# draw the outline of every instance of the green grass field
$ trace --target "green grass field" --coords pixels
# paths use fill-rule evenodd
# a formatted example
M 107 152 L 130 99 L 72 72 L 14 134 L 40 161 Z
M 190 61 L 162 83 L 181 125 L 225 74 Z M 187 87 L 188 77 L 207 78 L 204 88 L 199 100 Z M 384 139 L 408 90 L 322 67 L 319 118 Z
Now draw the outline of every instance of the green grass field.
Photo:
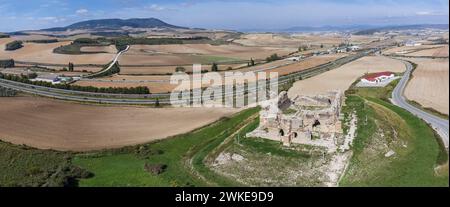
M 249 117 L 257 113 L 258 109 L 248 109 L 230 118 L 226 118 L 209 126 L 184 135 L 181 135 L 154 143 L 146 145 L 151 149 L 164 152 L 161 154 L 151 155 L 147 158 L 142 158 L 131 152 L 110 152 L 108 151 L 91 154 L 87 156 L 80 154 L 74 158 L 74 164 L 78 165 L 83 168 L 95 174 L 93 178 L 80 180 L 80 186 L 207 186 L 208 184 L 196 175 L 192 170 L 187 163 L 192 155 L 196 154 L 206 146 L 213 142 L 222 140 L 234 132 L 241 123 Z M 168 166 L 165 172 L 159 175 L 153 175 L 144 171 L 144 163 L 147 162 L 157 164 L 164 164 Z
M 53 187 L 74 186 L 78 186 L 77 179 L 84 177 L 84 178 L 92 176 L 90 173 L 76 166 L 71 163 L 72 155 L 71 153 L 63 152 L 58 152 L 50 150 L 39 150 L 23 146 L 19 146 L 3 142 L 0 142 L 0 186 L 19 187 L 40 187 L 44 186 Z
M 353 89 L 347 99 L 345 110 L 350 111 L 356 111 L 358 118 L 358 125 L 357 136 L 354 142 L 353 147 L 354 154 L 346 173 L 340 183 L 341 186 L 449 186 L 448 173 L 448 167 L 446 173 L 436 174 L 434 168 L 449 161 L 448 156 L 440 144 L 439 139 L 432 129 L 423 121 L 406 111 L 385 101 L 390 97 L 390 93 L 397 82 L 395 82 L 385 88 L 371 88 Z M 395 155 L 389 158 L 384 155 L 389 150 L 395 151 Z

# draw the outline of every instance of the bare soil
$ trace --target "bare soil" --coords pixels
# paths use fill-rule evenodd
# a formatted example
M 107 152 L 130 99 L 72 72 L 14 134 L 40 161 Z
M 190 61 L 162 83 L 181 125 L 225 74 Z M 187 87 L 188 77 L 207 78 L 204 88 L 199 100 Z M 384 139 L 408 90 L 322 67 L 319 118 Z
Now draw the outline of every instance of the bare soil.
M 187 132 L 211 123 L 223 117 L 235 113 L 236 109 L 212 108 L 147 108 L 103 106 L 84 105 L 36 97 L 14 97 L 12 98 L 0 98 L 0 136 L 3 141 L 31 146 L 35 148 L 77 151 L 98 150 L 106 148 L 112 148 L 145 143 Z

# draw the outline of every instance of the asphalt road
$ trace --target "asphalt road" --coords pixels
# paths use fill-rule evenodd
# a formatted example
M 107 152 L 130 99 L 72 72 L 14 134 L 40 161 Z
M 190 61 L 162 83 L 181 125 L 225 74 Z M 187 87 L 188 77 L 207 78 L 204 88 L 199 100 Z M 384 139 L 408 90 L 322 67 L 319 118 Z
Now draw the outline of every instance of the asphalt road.
M 392 93 L 392 100 L 393 104 L 405 109 L 411 113 L 422 119 L 431 125 L 433 128 L 440 136 L 448 152 L 449 140 L 449 121 L 447 120 L 426 112 L 421 109 L 414 106 L 410 104 L 404 96 L 404 91 L 407 85 L 411 75 L 413 67 L 409 62 L 403 61 L 407 69 L 399 83 Z

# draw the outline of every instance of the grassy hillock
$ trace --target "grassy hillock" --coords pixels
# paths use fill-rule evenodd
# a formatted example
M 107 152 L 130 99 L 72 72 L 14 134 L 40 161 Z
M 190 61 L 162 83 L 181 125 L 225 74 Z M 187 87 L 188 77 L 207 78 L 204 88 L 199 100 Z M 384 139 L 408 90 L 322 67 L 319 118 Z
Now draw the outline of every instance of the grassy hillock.
M 239 127 L 243 120 L 247 120 L 251 116 L 257 113 L 258 109 L 248 109 L 230 118 L 225 118 L 215 123 L 201 129 L 186 134 L 180 135 L 154 143 L 135 147 L 131 150 L 111 151 L 111 150 L 102 152 L 78 155 L 74 160 L 75 164 L 89 170 L 95 174 L 93 178 L 81 180 L 80 185 L 83 186 L 205 186 L 209 184 L 192 172 L 191 167 L 187 164 L 193 155 L 204 152 L 205 147 L 210 146 L 211 143 L 216 142 L 220 143 L 225 138 L 232 134 Z M 154 175 L 150 174 L 144 170 L 145 163 L 168 165 L 164 172 L 158 175 Z M 149 149 L 162 153 L 152 153 L 148 156 L 141 156 Z
M 420 119 L 405 110 L 393 105 L 387 101 L 390 97 L 391 92 L 397 81 L 384 88 L 354 88 L 347 93 L 345 111 L 356 111 L 358 119 L 358 125 L 357 136 L 354 141 L 353 148 L 354 154 L 346 173 L 340 183 L 341 186 L 448 186 L 449 182 L 448 177 L 448 166 L 446 172 L 437 172 L 438 166 L 444 165 L 448 165 L 448 156 L 441 144 L 440 139 L 435 133 L 433 129 Z
M 71 164 L 72 155 L 71 153 L 59 152 L 47 150 L 38 150 L 23 146 L 18 146 L 6 143 L 0 141 L 0 167 L 1 171 L 0 176 L 0 186 L 17 186 L 40 187 L 45 186 L 49 187 L 78 186 L 78 178 L 87 178 L 92 176 L 93 174 Z

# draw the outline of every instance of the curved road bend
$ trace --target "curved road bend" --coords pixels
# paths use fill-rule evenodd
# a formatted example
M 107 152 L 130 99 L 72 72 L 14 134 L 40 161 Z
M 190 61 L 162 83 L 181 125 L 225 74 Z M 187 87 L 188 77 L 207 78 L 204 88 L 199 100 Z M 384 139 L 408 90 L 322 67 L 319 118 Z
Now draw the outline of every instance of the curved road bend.
M 85 76 L 82 78 L 88 78 L 96 75 L 100 73 L 102 73 L 109 70 L 116 64 L 118 60 L 121 55 L 129 50 L 130 46 L 128 44 L 127 47 L 123 50 L 117 53 L 110 65 L 104 70 L 102 70 L 96 73 Z
M 435 131 L 439 134 L 444 144 L 447 151 L 449 146 L 449 121 L 445 119 L 439 117 L 428 113 L 410 104 L 404 96 L 404 92 L 410 78 L 411 72 L 412 74 L 413 66 L 408 61 L 403 61 L 407 69 L 399 83 L 394 90 L 392 94 L 392 100 L 393 104 L 405 109 L 411 113 L 422 119 L 426 122 L 430 124 Z

